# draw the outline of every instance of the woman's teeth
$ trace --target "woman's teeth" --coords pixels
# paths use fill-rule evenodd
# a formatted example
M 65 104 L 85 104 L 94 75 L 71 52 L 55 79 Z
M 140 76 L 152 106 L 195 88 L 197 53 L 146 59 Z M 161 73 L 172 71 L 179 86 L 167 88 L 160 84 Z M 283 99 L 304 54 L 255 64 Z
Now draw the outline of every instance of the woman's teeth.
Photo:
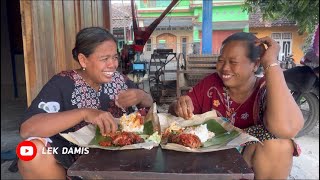
M 103 72 L 104 74 L 108 76 L 112 76 L 114 72 Z
M 232 75 L 222 75 L 222 78 L 227 79 L 232 77 Z

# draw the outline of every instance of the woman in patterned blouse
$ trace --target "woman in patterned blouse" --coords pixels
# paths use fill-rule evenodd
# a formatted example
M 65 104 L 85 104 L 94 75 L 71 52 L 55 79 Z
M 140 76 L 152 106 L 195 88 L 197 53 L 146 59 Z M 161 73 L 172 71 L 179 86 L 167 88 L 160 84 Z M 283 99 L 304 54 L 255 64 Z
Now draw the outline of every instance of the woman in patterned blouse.
M 296 143 L 292 139 L 299 131 L 303 126 L 303 117 L 301 112 L 290 93 L 285 81 L 282 71 L 277 62 L 277 57 L 280 48 L 276 41 L 268 37 L 259 39 L 250 33 L 240 32 L 232 35 L 223 41 L 220 55 L 216 66 L 217 72 L 206 77 L 190 90 L 188 94 L 179 98 L 177 102 L 172 103 L 168 110 L 172 114 L 188 119 L 194 114 L 200 114 L 211 110 L 215 110 L 219 116 L 225 117 L 235 126 L 245 130 L 248 133 L 258 138 L 264 144 L 249 142 L 242 151 L 243 156 L 249 166 L 253 168 L 256 179 L 286 179 L 291 171 L 293 155 L 299 155 L 299 149 Z M 260 78 L 255 75 L 260 65 L 264 67 L 264 77 Z M 267 45 L 266 51 L 264 44 Z
M 38 153 L 35 158 L 30 161 L 18 161 L 19 170 L 23 178 L 27 178 L 44 179 L 48 178 L 55 179 L 66 179 L 66 170 L 80 155 L 62 154 L 61 147 L 75 147 L 75 145 L 62 138 L 59 133 L 65 133 L 75 131 L 89 124 L 97 125 L 103 135 L 117 130 L 117 125 L 113 118 L 119 118 L 125 112 L 129 112 L 133 105 L 142 108 L 151 106 L 153 102 L 152 97 L 144 91 L 137 88 L 137 86 L 125 76 L 117 71 L 119 61 L 117 47 L 117 41 L 111 33 L 104 29 L 99 27 L 90 27 L 81 30 L 77 35 L 75 46 L 72 52 L 74 59 L 80 64 L 81 68 L 76 70 L 64 71 L 52 77 L 49 81 L 42 89 L 25 114 L 20 129 L 20 134 L 23 138 L 27 138 L 36 145 Z M 40 153 L 47 147 L 52 147 L 57 149 L 57 153 L 53 155 Z

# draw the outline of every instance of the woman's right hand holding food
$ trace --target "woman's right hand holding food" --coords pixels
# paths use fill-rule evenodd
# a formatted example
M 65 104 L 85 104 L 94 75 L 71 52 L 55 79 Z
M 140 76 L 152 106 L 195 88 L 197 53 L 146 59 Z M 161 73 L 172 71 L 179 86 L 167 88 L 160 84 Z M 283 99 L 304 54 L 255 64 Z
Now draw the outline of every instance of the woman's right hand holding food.
M 185 119 L 190 119 L 193 115 L 194 107 L 191 98 L 189 96 L 185 95 L 186 96 L 180 96 L 174 106 L 174 111 L 176 115 Z
M 100 131 L 103 136 L 106 136 L 108 133 L 116 131 L 118 127 L 116 122 L 115 121 L 113 116 L 108 112 L 100 110 L 87 108 L 88 109 L 84 109 L 83 118 L 86 122 L 96 125 L 100 128 Z

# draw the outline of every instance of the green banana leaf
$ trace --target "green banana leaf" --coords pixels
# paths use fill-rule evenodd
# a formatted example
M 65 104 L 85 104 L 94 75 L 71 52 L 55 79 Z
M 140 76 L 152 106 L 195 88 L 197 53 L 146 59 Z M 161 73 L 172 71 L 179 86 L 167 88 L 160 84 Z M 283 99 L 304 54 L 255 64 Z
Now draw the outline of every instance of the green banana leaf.
M 211 119 L 202 124 L 207 124 L 207 129 L 210 131 L 215 133 L 215 135 L 223 134 L 227 132 L 222 126 L 222 125 L 218 123 L 218 122 L 213 119 Z
M 258 139 L 245 133 L 240 129 L 232 125 L 227 118 L 221 117 L 217 117 L 216 112 L 212 111 L 207 112 L 202 114 L 195 115 L 189 120 L 184 120 L 167 113 L 158 114 L 160 122 L 164 122 L 165 127 L 163 129 L 170 127 L 169 125 L 175 122 L 177 126 L 179 126 L 183 128 L 188 127 L 193 127 L 201 125 L 206 124 L 207 128 L 211 132 L 212 132 L 216 135 L 204 142 L 200 148 L 191 148 L 184 146 L 180 144 L 172 143 L 164 140 L 168 136 L 163 136 L 160 144 L 163 149 L 173 150 L 177 151 L 186 152 L 197 152 L 195 153 L 210 152 L 217 151 L 225 149 L 229 149 L 234 148 L 241 145 L 246 142 L 253 141 L 259 141 Z
M 202 147 L 215 146 L 221 146 L 226 144 L 239 135 L 241 134 L 238 131 L 234 130 L 233 130 L 230 132 L 227 131 L 223 126 L 213 119 L 211 119 L 202 124 L 207 124 L 207 129 L 212 132 L 216 134 L 215 135 L 213 138 L 209 139 L 205 142 L 204 142 Z
M 217 146 L 221 146 L 226 144 L 241 134 L 237 131 L 234 130 L 230 132 L 226 132 L 222 134 L 215 135 L 213 138 L 209 139 L 205 142 L 204 142 L 202 147 Z
M 144 123 L 144 125 L 143 134 L 148 135 L 152 135 L 154 132 L 153 124 L 152 121 L 148 121 Z

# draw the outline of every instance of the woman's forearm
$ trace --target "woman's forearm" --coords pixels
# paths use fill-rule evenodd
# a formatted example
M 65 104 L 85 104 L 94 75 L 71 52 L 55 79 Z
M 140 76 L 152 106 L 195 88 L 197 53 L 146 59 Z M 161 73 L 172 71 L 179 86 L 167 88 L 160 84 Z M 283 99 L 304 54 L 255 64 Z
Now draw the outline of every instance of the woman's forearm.
M 22 124 L 20 130 L 20 134 L 22 138 L 26 138 L 34 136 L 39 137 L 49 137 L 59 133 L 69 128 L 74 126 L 80 122 L 84 119 L 83 111 L 85 111 L 85 109 L 73 109 L 75 110 L 64 111 L 66 112 L 50 113 L 43 113 L 35 115 L 30 118 Z
M 301 111 L 294 100 L 286 84 L 283 73 L 282 69 L 278 66 L 270 67 L 266 73 L 267 93 L 267 108 L 265 114 L 265 123 L 268 130 L 272 133 L 278 137 L 287 138 L 291 138 L 295 136 L 303 126 L 303 117 Z

